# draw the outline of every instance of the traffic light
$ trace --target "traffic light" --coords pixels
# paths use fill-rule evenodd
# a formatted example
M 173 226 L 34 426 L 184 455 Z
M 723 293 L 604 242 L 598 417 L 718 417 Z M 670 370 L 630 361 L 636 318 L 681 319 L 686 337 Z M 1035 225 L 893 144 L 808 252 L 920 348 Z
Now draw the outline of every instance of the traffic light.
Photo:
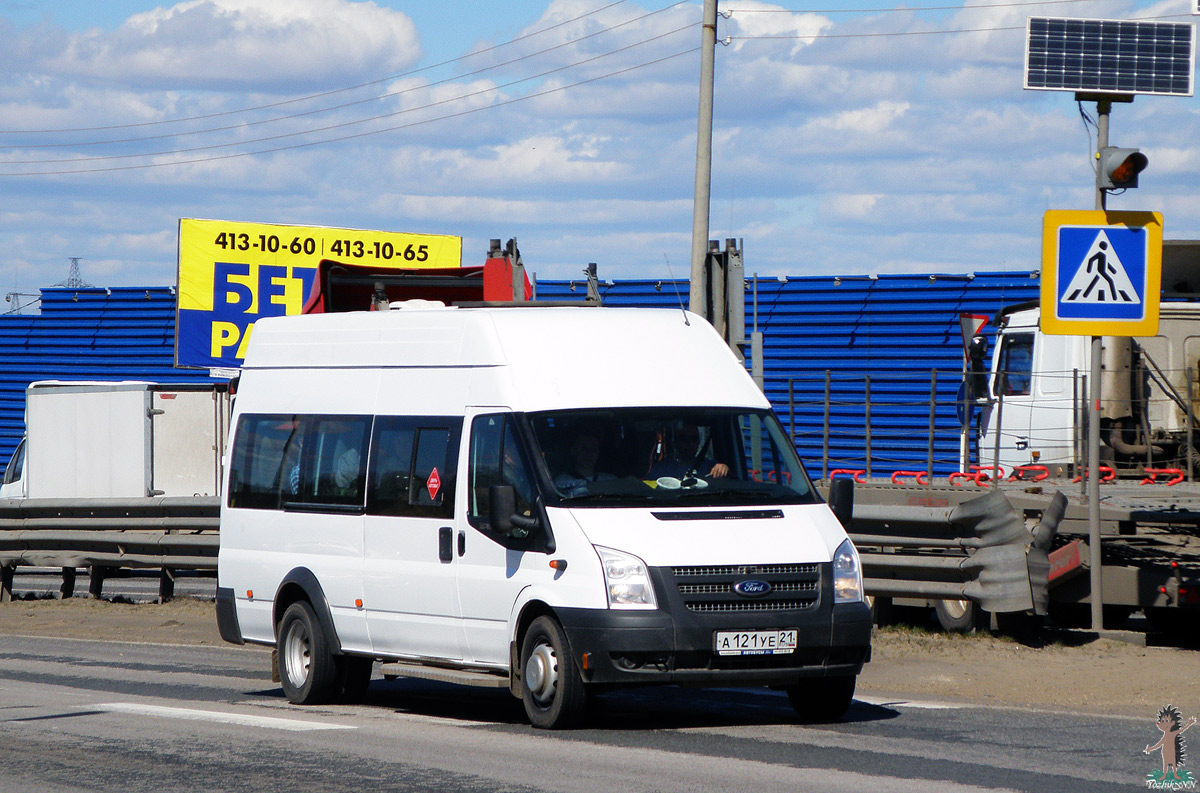
M 1138 187 L 1138 174 L 1148 166 L 1148 158 L 1137 149 L 1133 148 L 1103 147 L 1098 154 L 1098 169 L 1097 186 L 1101 189 L 1111 189 L 1134 188 Z

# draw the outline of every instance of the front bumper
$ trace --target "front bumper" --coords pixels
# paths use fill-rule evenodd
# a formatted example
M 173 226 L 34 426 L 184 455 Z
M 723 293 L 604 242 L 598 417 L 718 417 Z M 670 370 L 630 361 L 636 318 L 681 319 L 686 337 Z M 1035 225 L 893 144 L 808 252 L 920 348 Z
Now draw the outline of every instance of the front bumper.
M 671 567 L 651 569 L 660 609 L 640 611 L 608 609 L 558 609 L 558 615 L 586 683 L 619 685 L 675 683 L 685 685 L 793 685 L 802 678 L 857 675 L 870 657 L 871 614 L 865 603 L 832 604 L 831 567 L 827 564 L 816 566 L 820 581 L 817 598 L 796 609 L 790 600 L 749 602 L 730 594 L 716 604 L 699 602 L 683 593 Z M 798 635 L 796 651 L 787 654 L 730 656 L 716 654 L 714 636 L 716 631 L 797 629 Z

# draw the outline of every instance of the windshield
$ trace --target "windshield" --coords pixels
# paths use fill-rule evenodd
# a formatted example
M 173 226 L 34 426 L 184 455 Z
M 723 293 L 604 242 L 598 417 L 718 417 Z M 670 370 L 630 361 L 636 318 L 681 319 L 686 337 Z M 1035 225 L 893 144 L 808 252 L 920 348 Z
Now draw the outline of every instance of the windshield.
M 819 499 L 776 417 L 768 411 L 700 408 L 630 408 L 622 409 L 559 411 L 527 414 L 534 438 L 553 484 L 552 496 L 568 506 L 723 505 L 814 503 Z

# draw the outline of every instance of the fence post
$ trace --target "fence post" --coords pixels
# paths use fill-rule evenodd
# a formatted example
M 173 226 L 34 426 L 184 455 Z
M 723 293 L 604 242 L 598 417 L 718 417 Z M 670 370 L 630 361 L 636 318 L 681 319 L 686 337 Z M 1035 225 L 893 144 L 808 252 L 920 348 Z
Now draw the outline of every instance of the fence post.
M 937 378 L 937 369 L 932 369 L 931 374 L 930 399 L 929 422 L 929 434 L 928 449 L 927 470 L 931 480 L 933 476 L 934 458 L 934 440 L 935 434 L 936 412 Z
M 1081 439 L 1080 430 L 1082 426 L 1079 381 L 1079 371 L 1076 367 L 1073 371 L 1073 399 L 1072 403 L 1073 417 L 1072 423 L 1073 431 L 1073 458 L 1074 472 L 1078 474 L 1081 470 Z
M 1085 374 L 1080 377 L 1081 387 L 1080 391 L 1082 423 L 1081 448 L 1087 445 L 1083 439 L 1089 438 L 1091 417 L 1093 413 L 1088 404 L 1089 386 L 1089 375 Z M 1087 498 L 1088 476 L 1094 476 L 1099 473 L 1095 471 L 1088 472 L 1088 465 L 1081 454 L 1080 481 L 1080 496 Z
M 796 443 L 795 422 L 794 389 L 794 384 L 795 378 L 788 378 L 788 385 L 789 427 L 789 439 L 794 448 Z
M 0 603 L 12 602 L 13 592 L 13 582 L 15 570 L 15 565 L 5 565 L 0 567 Z
M 827 369 L 825 373 L 824 400 L 823 439 L 823 462 L 822 477 L 825 481 L 829 479 L 829 451 L 830 417 L 831 377 L 831 371 Z
M 1194 454 L 1194 412 L 1193 408 L 1194 390 L 1194 369 L 1189 366 L 1186 371 L 1187 387 L 1187 408 L 1186 412 L 1187 426 L 1187 434 L 1186 467 L 1189 482 L 1194 481 L 1194 466 L 1193 462 Z
M 93 599 L 100 599 L 102 596 L 103 583 L 107 573 L 107 568 L 97 565 L 92 565 L 89 569 L 89 597 Z
M 60 586 L 59 594 L 61 599 L 69 599 L 73 597 L 76 580 L 76 567 L 62 567 L 62 582 Z
M 158 603 L 165 603 L 171 601 L 174 595 L 175 579 L 175 571 L 167 567 L 163 567 L 160 573 L 159 584 Z
M 999 458 L 1003 428 L 1003 412 L 1004 394 L 1008 386 L 1007 372 L 1001 370 L 998 374 L 997 402 L 995 410 L 996 420 L 995 424 L 996 428 L 993 449 L 992 480 L 989 487 L 995 488 L 999 486 Z
M 866 456 L 865 465 L 866 478 L 870 479 L 872 477 L 871 424 L 870 376 L 868 372 L 864 377 L 865 417 L 865 452 Z

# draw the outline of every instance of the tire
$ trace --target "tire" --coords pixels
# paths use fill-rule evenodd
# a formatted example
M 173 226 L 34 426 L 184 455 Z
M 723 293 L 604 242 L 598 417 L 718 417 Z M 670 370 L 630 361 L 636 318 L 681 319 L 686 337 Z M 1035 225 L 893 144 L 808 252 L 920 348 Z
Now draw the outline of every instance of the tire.
M 840 676 L 821 678 L 806 678 L 796 685 L 787 688 L 788 697 L 800 720 L 804 724 L 840 722 L 852 703 L 856 684 L 856 676 Z
M 290 702 L 302 705 L 328 704 L 339 695 L 339 677 L 337 665 L 328 640 L 310 604 L 306 601 L 299 601 L 288 607 L 280 621 L 277 635 L 278 670 L 283 690 Z
M 935 615 L 943 630 L 949 632 L 968 633 L 974 630 L 975 624 L 976 606 L 972 600 L 936 600 L 934 606 Z
M 365 698 L 370 682 L 375 659 L 361 656 L 342 655 L 334 658 L 338 673 L 338 691 L 336 699 L 339 703 L 350 704 L 357 704 L 362 702 Z
M 522 700 L 528 717 L 533 726 L 545 729 L 560 729 L 576 725 L 583 714 L 586 692 L 563 630 L 557 621 L 547 616 L 540 616 L 532 622 L 522 641 L 521 660 L 521 682 Z

